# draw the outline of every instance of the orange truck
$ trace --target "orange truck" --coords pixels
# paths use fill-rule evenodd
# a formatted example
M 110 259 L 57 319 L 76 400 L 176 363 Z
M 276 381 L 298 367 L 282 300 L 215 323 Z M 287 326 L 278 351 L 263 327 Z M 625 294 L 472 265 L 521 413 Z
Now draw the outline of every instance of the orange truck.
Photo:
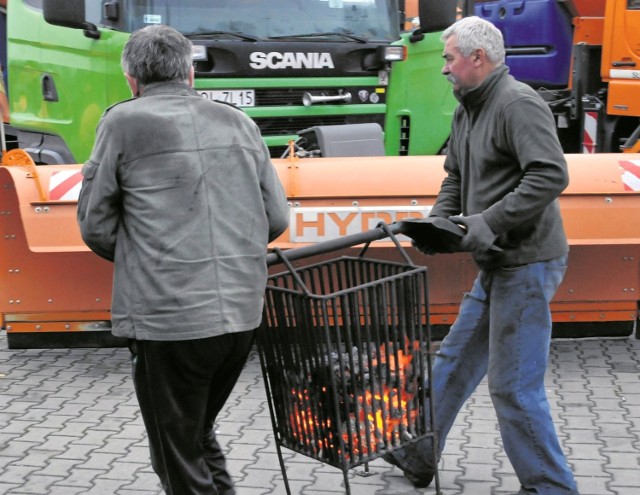
M 565 153 L 636 153 L 640 151 L 640 0 L 441 0 L 456 3 L 458 15 L 477 15 L 490 21 L 500 29 L 505 40 L 506 62 L 513 76 L 535 88 L 548 103 L 556 119 L 556 128 Z M 405 0 L 405 30 L 419 27 L 420 11 L 428 16 L 429 10 L 419 6 L 426 0 Z
M 10 348 L 122 345 L 110 335 L 110 314 L 112 265 L 92 253 L 81 240 L 76 221 L 77 198 L 81 180 L 80 165 L 35 166 L 18 149 L 5 153 L 0 171 L 0 312 Z M 571 248 L 568 273 L 552 304 L 555 336 L 631 335 L 637 323 L 640 297 L 640 154 L 567 154 L 571 183 L 559 200 Z M 271 247 L 295 248 L 373 229 L 380 221 L 390 224 L 404 218 L 425 216 L 435 199 L 443 176 L 443 156 L 374 157 L 283 159 L 274 161 L 290 202 L 290 227 Z M 408 239 L 400 237 L 415 263 L 428 266 L 430 321 L 437 335 L 445 333 L 455 317 L 462 293 L 469 288 L 477 270 L 468 254 L 462 253 L 425 256 L 410 248 Z M 377 259 L 398 259 L 398 251 L 387 239 L 373 243 L 367 254 Z M 233 215 L 233 204 L 222 214 Z M 282 267 L 272 265 L 272 270 L 281 271 Z M 311 257 L 294 263 L 314 261 Z M 338 256 L 338 252 L 322 256 Z
M 506 62 L 515 77 L 534 86 L 549 104 L 556 118 L 558 133 L 566 153 L 613 153 L 620 152 L 637 153 L 640 149 L 640 0 L 486 0 L 473 2 L 473 13 L 494 23 L 503 33 L 507 54 Z

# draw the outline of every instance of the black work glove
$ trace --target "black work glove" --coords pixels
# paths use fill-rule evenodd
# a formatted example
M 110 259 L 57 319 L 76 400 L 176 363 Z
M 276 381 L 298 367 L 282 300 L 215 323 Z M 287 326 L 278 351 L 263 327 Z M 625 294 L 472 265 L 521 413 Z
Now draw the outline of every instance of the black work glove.
M 464 250 L 471 251 L 488 251 L 493 245 L 497 237 L 480 213 L 468 216 L 452 216 L 448 219 L 457 224 L 464 226 L 466 233 L 461 240 L 461 246 Z
M 461 251 L 460 242 L 465 234 L 464 228 L 455 224 L 446 218 L 437 216 L 430 216 L 425 218 L 412 218 L 406 219 L 396 222 L 400 228 L 402 233 L 406 235 L 412 239 L 412 245 L 415 249 L 424 254 L 431 255 L 442 253 L 452 253 Z
M 415 249 L 424 254 L 429 255 L 434 255 L 438 253 L 438 249 L 431 244 L 423 244 L 419 243 L 414 240 L 412 240 L 412 245 Z

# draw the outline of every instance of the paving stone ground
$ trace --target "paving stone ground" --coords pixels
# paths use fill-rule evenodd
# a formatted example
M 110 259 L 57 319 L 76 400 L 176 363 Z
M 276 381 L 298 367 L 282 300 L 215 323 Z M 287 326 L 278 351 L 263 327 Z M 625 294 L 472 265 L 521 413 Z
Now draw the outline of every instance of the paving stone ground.
M 8 350 L 5 331 L 0 330 L 0 495 L 154 495 L 163 493 L 149 463 L 147 441 L 131 381 L 128 350 L 121 348 Z M 575 473 L 581 495 L 640 495 L 640 341 L 631 336 L 614 338 L 560 339 L 553 341 L 547 379 L 548 394 L 561 441 Z M 253 351 L 228 403 L 220 415 L 217 427 L 239 495 L 285 494 L 257 352 Z M 484 381 L 458 416 L 439 466 L 442 495 L 514 495 L 520 487 L 501 445 L 495 415 Z M 324 495 L 345 493 L 342 471 L 283 449 L 292 495 Z M 361 467 L 348 472 L 351 495 L 402 495 L 435 494 L 434 488 L 414 489 L 398 470 L 377 459 L 369 465 L 369 474 Z

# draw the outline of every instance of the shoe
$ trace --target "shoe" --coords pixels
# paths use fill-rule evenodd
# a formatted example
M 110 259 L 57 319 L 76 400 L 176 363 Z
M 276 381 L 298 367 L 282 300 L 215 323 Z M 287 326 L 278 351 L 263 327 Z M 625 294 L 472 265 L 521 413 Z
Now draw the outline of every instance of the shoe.
M 435 475 L 432 474 L 417 476 L 403 470 L 403 473 L 406 479 L 410 481 L 413 484 L 415 488 L 427 488 L 431 483 Z
M 383 454 L 382 459 L 386 462 L 394 466 L 401 468 L 401 467 L 395 456 L 393 452 L 385 452 L 387 453 Z
M 397 467 L 402 471 L 406 479 L 410 481 L 414 486 L 416 488 L 424 488 L 428 487 L 431 483 L 434 477 L 434 475 L 430 473 L 428 474 L 423 474 L 419 475 L 412 473 L 404 468 L 398 461 L 395 456 L 393 452 L 387 452 L 381 457 L 384 461 Z

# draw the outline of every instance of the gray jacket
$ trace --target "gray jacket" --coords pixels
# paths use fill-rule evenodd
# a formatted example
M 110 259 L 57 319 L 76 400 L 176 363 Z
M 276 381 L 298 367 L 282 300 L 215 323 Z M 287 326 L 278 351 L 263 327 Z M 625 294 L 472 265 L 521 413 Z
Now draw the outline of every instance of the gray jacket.
M 509 74 L 507 66 L 501 66 L 492 72 L 483 83 L 463 96 L 456 94 L 460 103 L 454 115 L 451 138 L 445 165 L 447 174 L 431 215 L 440 216 L 481 214 L 498 238 L 497 243 L 504 251 L 473 252 L 473 256 L 478 265 L 484 268 L 515 266 L 554 258 L 568 253 L 568 246 L 559 210 L 558 197 L 568 184 L 567 164 L 556 134 L 554 119 L 546 103 L 528 86 L 517 81 Z
M 103 116 L 98 126 L 95 145 L 91 157 L 82 169 L 84 179 L 78 205 L 78 219 L 83 239 L 92 250 L 115 264 L 112 307 L 112 330 L 114 335 L 145 340 L 189 340 L 254 329 L 260 324 L 267 269 L 265 261 L 268 242 L 283 232 L 288 224 L 287 200 L 257 126 L 242 112 L 228 105 L 207 101 L 186 85 L 177 83 L 155 83 L 145 87 L 144 96 L 114 105 Z

